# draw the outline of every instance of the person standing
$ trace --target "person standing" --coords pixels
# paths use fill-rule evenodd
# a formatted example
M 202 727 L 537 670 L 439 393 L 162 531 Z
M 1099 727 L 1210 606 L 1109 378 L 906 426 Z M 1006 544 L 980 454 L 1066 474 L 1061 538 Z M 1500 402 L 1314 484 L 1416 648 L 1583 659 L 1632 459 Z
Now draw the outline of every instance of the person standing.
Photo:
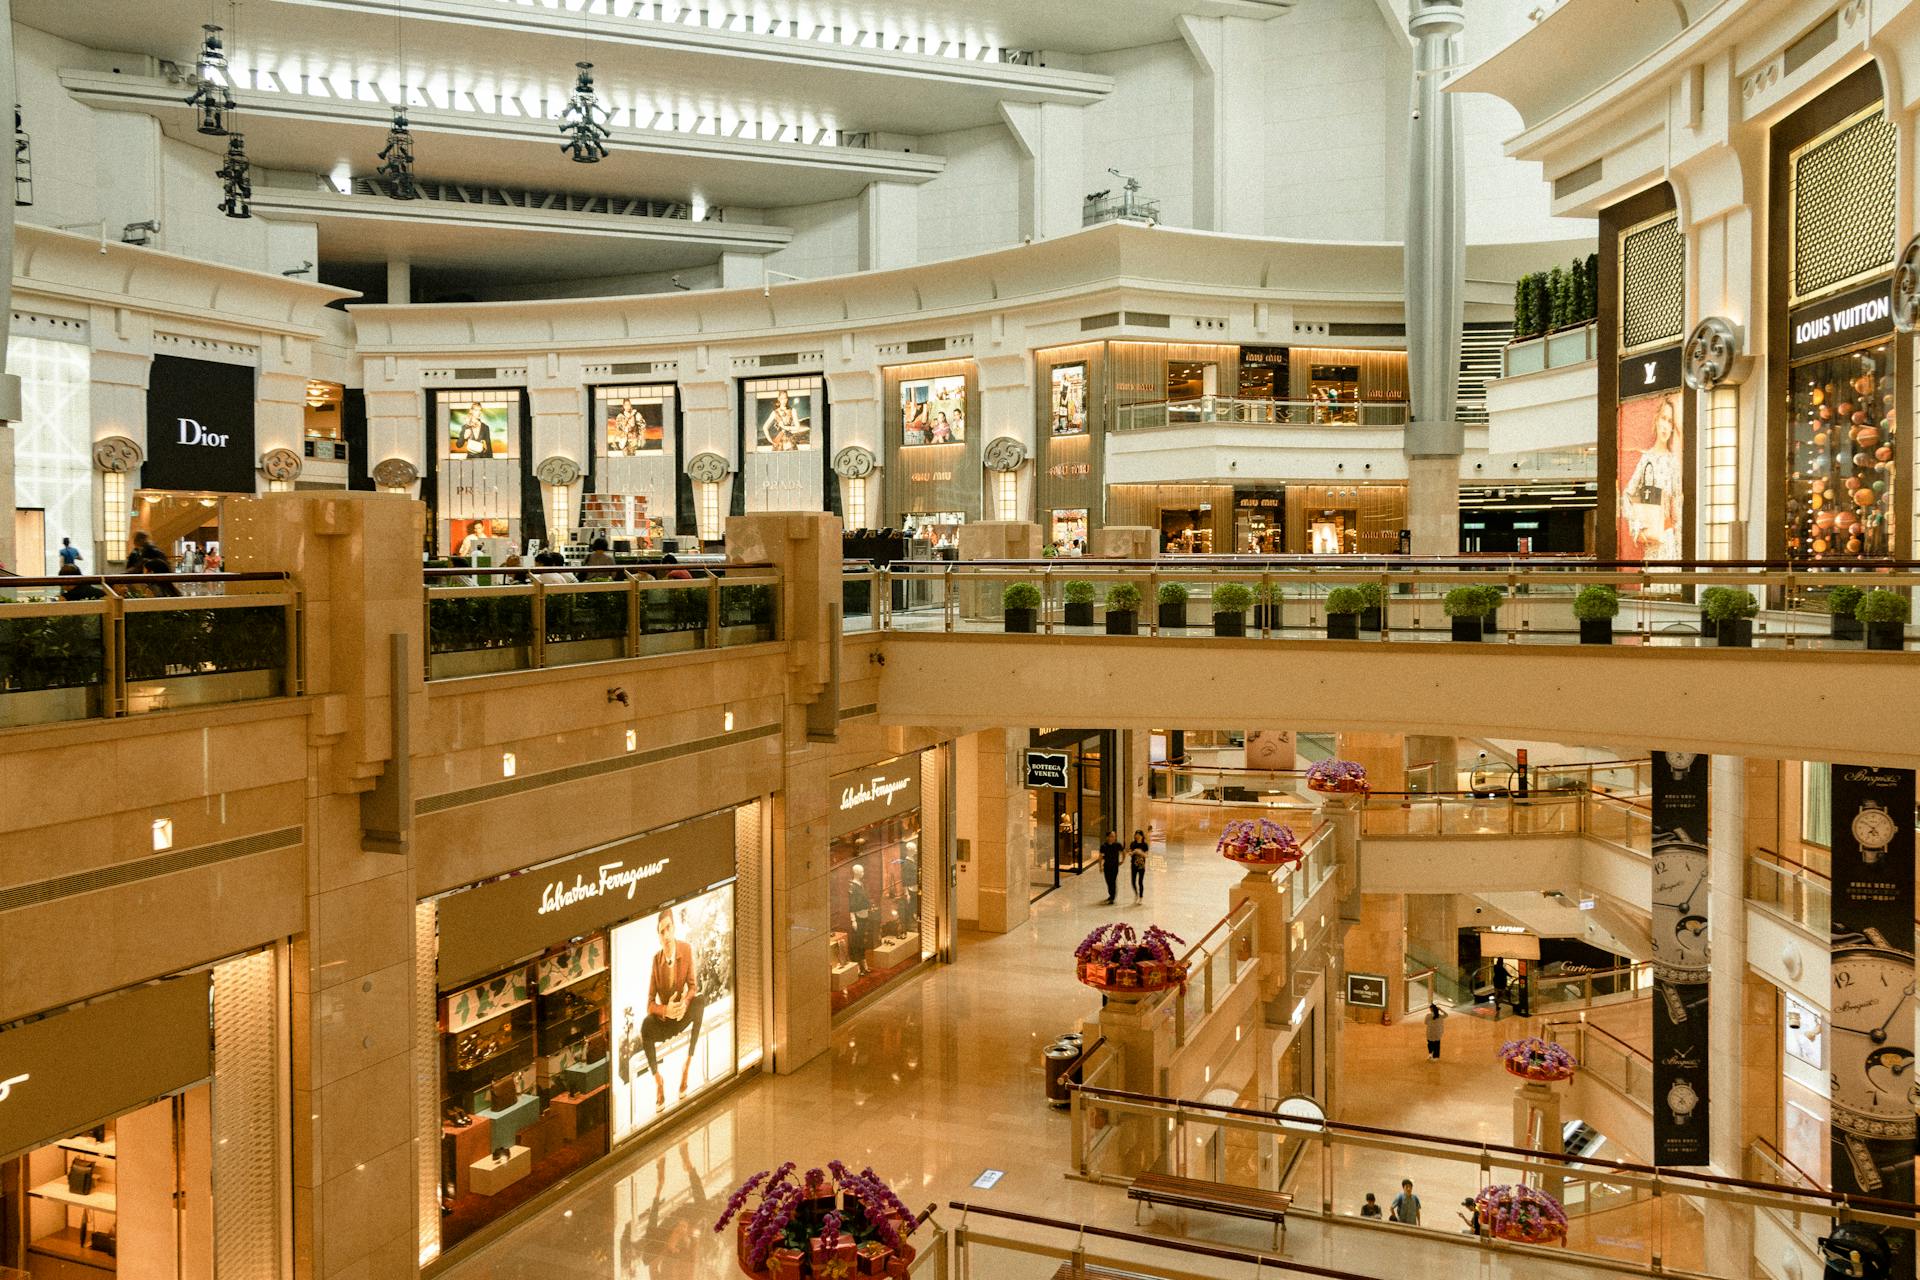
M 1137 904 L 1143 901 L 1150 845 L 1142 829 L 1136 829 L 1128 845 L 1128 851 L 1130 866 L 1130 880 Z
M 1439 1060 L 1441 1056 L 1441 1045 L 1444 1020 L 1446 1016 L 1439 1008 L 1437 1003 L 1432 1003 L 1424 1021 L 1427 1046 L 1430 1060 Z
M 1108 892 L 1108 896 L 1104 902 L 1105 906 L 1116 904 L 1118 878 L 1121 856 L 1124 849 L 1116 830 L 1109 830 L 1100 846 L 1101 868 Z
M 851 925 L 851 945 L 862 977 L 871 973 L 866 956 L 872 941 L 870 923 L 873 913 L 870 895 L 864 881 L 866 872 L 865 866 L 857 863 L 852 866 L 848 890 L 848 908 Z
M 73 546 L 69 538 L 63 537 L 58 554 L 59 561 L 62 567 L 70 565 L 77 566 L 83 555 L 79 548 Z
M 1465 1226 L 1465 1233 L 1477 1236 L 1481 1234 L 1481 1218 L 1477 1205 L 1477 1200 L 1472 1197 L 1465 1197 L 1461 1203 L 1462 1209 L 1468 1211 L 1457 1214 Z
M 1420 1225 L 1421 1205 L 1411 1181 L 1403 1179 L 1400 1192 L 1391 1204 L 1390 1221 L 1404 1225 Z
M 1494 995 L 1494 1010 L 1497 1019 L 1501 1005 L 1506 1002 L 1508 991 L 1508 977 L 1504 961 L 1496 959 L 1493 963 L 1491 979 Z

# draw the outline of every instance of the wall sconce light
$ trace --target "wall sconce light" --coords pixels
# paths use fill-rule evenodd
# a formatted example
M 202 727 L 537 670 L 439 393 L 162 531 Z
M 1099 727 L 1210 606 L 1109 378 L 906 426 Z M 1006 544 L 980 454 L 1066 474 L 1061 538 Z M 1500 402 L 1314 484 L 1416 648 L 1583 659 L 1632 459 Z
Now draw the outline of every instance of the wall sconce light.
M 721 515 L 720 483 L 716 482 L 696 484 L 696 521 L 698 538 L 704 543 L 717 542 L 724 536 Z
M 511 752 L 505 752 L 502 757 L 502 768 L 503 776 L 510 778 L 515 776 L 517 771 L 517 762 L 515 754 Z
M 631 753 L 637 749 L 637 731 L 633 729 L 628 729 L 625 733 L 625 750 Z
M 723 722 L 724 731 L 729 732 L 733 731 L 734 727 L 734 713 L 730 710 L 724 711 Z
M 152 848 L 158 852 L 172 848 L 174 837 L 173 820 L 169 818 L 157 818 L 152 821 Z

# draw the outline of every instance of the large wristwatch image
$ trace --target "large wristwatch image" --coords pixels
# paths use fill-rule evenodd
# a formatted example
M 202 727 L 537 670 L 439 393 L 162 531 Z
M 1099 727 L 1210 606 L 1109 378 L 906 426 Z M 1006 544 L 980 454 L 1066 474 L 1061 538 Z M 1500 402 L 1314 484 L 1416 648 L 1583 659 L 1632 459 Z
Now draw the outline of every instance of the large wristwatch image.
M 1654 964 L 1670 982 L 1698 983 L 1707 981 L 1709 952 L 1706 914 L 1702 900 L 1707 889 L 1710 861 L 1707 850 L 1696 844 L 1675 842 L 1657 850 L 1653 858 L 1652 902 L 1654 921 L 1652 940 Z
M 1888 945 L 1876 930 L 1848 934 L 1836 927 L 1832 964 L 1831 1057 L 1832 1125 L 1842 1136 L 1860 1190 L 1871 1194 L 1882 1190 L 1886 1180 L 1869 1144 L 1877 1141 L 1906 1144 L 1908 1162 L 1916 1132 L 1916 1114 L 1910 1099 L 1914 1083 L 1913 1014 L 1910 1002 L 1915 993 L 1914 957 Z
M 1676 1080 L 1668 1090 L 1666 1101 L 1676 1124 L 1686 1124 L 1699 1104 L 1699 1095 L 1688 1080 L 1682 1078 Z
M 1859 846 L 1862 862 L 1871 865 L 1877 863 L 1885 856 L 1887 848 L 1897 833 L 1898 827 L 1892 815 L 1877 801 L 1863 799 L 1850 824 L 1851 833 Z

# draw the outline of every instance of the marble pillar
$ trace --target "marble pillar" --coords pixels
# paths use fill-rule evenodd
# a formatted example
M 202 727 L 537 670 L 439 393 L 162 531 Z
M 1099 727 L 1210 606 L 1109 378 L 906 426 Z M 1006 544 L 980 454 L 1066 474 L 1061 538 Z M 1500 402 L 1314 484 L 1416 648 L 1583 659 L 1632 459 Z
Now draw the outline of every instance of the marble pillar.
M 964 743 L 974 754 L 974 795 L 959 797 L 958 803 L 972 807 L 974 839 L 972 857 L 978 888 L 977 927 L 985 933 L 1008 933 L 1029 919 L 1033 852 L 1032 829 L 1021 771 L 1024 730 L 990 729 L 969 736 Z
M 1710 1086 L 1709 1133 L 1711 1172 L 1724 1176 L 1745 1177 L 1746 1119 L 1743 1096 L 1747 1083 L 1745 990 L 1748 966 L 1746 950 L 1747 761 L 1740 757 L 1715 755 L 1709 782 L 1709 915 L 1711 934 L 1709 965 Z M 1753 1256 L 1753 1212 L 1705 1199 L 1706 1256 L 1747 1259 Z

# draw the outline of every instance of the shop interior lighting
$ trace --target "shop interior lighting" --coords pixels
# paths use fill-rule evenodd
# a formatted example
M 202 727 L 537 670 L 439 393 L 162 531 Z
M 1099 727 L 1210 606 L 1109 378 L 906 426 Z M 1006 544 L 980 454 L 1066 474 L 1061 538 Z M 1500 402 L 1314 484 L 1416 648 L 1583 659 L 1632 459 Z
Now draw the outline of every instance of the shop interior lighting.
M 1706 559 L 1731 559 L 1734 526 L 1738 523 L 1738 478 L 1739 460 L 1738 415 L 1739 394 L 1737 385 L 1719 385 L 1707 394 L 1705 434 L 1705 490 L 1703 508 Z
M 722 523 L 720 511 L 720 484 L 711 482 L 702 482 L 696 485 L 697 493 L 696 523 L 698 536 L 704 542 L 718 542 L 722 536 Z
M 173 822 L 172 818 L 157 818 L 152 821 L 152 846 L 155 851 L 162 851 L 171 849 L 174 837 Z
M 611 112 L 600 104 L 594 86 L 591 61 L 576 62 L 577 75 L 573 93 L 562 112 L 560 130 L 568 139 L 560 146 L 575 163 L 595 164 L 609 153 L 605 144 L 610 134 L 602 120 L 611 118 Z
M 248 219 L 252 218 L 250 202 L 251 198 L 250 164 L 245 152 L 244 135 L 235 133 L 230 136 L 224 164 L 215 173 L 223 182 L 224 198 L 219 207 L 227 217 L 235 219 Z
M 845 526 L 850 530 L 867 528 L 868 491 L 869 476 L 848 477 L 847 484 L 847 508 Z
M 1017 471 L 997 471 L 992 473 L 993 479 L 993 493 L 997 519 L 1004 521 L 1012 521 L 1017 519 L 1018 493 Z

